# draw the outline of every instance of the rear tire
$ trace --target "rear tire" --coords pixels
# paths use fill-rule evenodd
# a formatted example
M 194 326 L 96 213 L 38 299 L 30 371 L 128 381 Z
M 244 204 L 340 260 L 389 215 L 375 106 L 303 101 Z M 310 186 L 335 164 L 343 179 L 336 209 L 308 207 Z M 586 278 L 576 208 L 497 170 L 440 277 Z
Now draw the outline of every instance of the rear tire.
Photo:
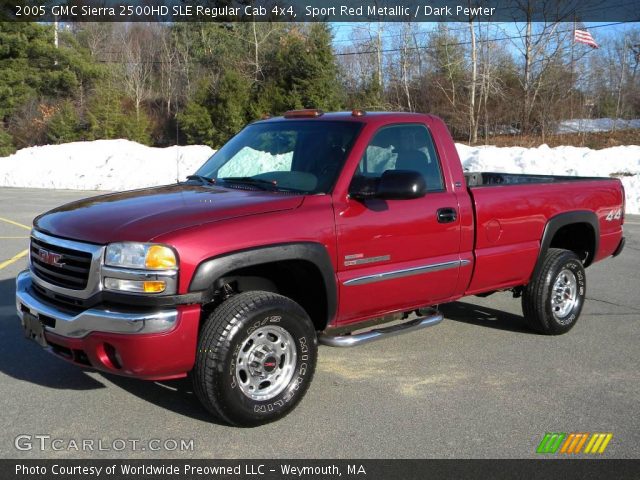
M 205 321 L 201 330 L 192 377 L 195 393 L 205 408 L 219 418 L 230 424 L 238 426 L 256 426 L 281 418 L 290 412 L 304 396 L 313 377 L 317 356 L 317 341 L 314 327 L 308 315 L 297 303 L 286 297 L 269 292 L 253 291 L 235 295 L 221 304 Z
M 557 335 L 566 333 L 575 325 L 581 312 L 586 294 L 586 277 L 583 265 L 575 253 L 562 249 L 549 249 L 542 263 L 529 284 L 525 288 L 522 298 L 522 306 L 525 319 L 534 330 L 547 335 Z

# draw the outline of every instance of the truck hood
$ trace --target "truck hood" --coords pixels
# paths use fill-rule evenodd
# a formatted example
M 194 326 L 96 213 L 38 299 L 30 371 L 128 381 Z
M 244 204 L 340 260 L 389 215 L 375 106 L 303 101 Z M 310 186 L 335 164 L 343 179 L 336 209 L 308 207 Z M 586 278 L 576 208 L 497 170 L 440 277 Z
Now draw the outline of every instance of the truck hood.
M 243 216 L 293 209 L 301 204 L 304 197 L 271 192 L 238 190 L 207 186 L 177 184 L 139 190 L 96 196 L 64 205 L 39 216 L 34 221 L 35 228 L 49 234 L 66 238 L 100 244 L 121 241 L 136 241 L 147 242 L 162 234 L 188 227 Z

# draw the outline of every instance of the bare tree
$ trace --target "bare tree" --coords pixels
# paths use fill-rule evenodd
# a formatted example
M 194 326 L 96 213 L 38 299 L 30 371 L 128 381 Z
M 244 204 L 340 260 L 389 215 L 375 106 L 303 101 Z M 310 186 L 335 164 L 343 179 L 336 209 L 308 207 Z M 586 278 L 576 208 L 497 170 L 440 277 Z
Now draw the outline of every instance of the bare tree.
M 134 102 L 137 122 L 140 120 L 140 112 L 142 103 L 150 97 L 152 92 L 152 77 L 155 40 L 151 28 L 146 24 L 134 24 L 121 27 L 119 38 L 122 43 L 121 57 L 123 77 L 122 77 L 125 89 Z
M 435 107 L 441 109 L 445 108 L 449 111 L 441 113 L 448 121 L 453 130 L 458 133 L 463 131 L 468 133 L 468 111 L 463 92 L 466 87 L 466 66 L 465 62 L 466 52 L 463 46 L 464 42 L 445 24 L 439 24 L 436 30 L 429 34 L 426 45 L 431 73 L 424 78 L 423 89 L 437 89 L 444 103 Z
M 382 37 L 377 34 L 382 31 L 382 23 L 368 23 L 367 24 L 357 25 L 352 28 L 349 37 L 349 44 L 338 48 L 339 55 L 338 60 L 347 91 L 348 105 L 352 108 L 385 109 L 390 107 L 383 97 L 383 69 L 384 57 L 382 51 Z
M 533 0 L 517 0 L 518 7 L 524 13 L 525 23 L 515 23 L 520 37 L 513 41 L 523 60 L 523 70 L 521 83 L 523 92 L 523 100 L 521 122 L 521 128 L 525 131 L 529 131 L 531 118 L 538 94 L 544 83 L 545 72 L 551 63 L 564 53 L 563 49 L 570 45 L 567 41 L 570 30 L 561 30 L 561 20 L 567 18 L 568 14 L 563 15 L 559 8 L 563 8 L 560 1 L 540 2 Z M 551 22 L 546 20 L 552 18 Z M 534 32 L 534 22 L 536 27 Z
M 163 25 L 158 25 L 156 34 L 159 38 L 159 50 L 160 66 L 159 71 L 161 95 L 164 103 L 167 117 L 172 116 L 172 103 L 176 97 L 178 88 L 180 63 L 178 50 L 172 36 L 171 30 Z
M 382 51 L 383 47 L 382 38 L 382 24 L 379 20 L 376 24 L 376 49 L 377 71 L 377 76 L 379 87 L 383 89 L 383 68 Z
M 509 56 L 500 47 L 496 42 L 490 40 L 489 35 L 489 24 L 485 24 L 486 31 L 481 37 L 481 47 L 479 50 L 480 61 L 479 59 L 480 71 L 479 75 L 480 81 L 479 105 L 477 109 L 475 125 L 476 125 L 476 133 L 479 127 L 481 114 L 483 121 L 483 128 L 485 143 L 487 143 L 490 130 L 490 116 L 494 117 L 494 122 L 499 120 L 503 122 L 502 128 L 504 129 L 504 120 L 498 116 L 496 111 L 490 113 L 490 108 L 489 103 L 490 99 L 495 99 L 496 103 L 503 103 L 505 96 L 505 81 L 501 75 L 512 73 L 508 70 L 509 60 Z
M 414 39 L 414 30 L 412 22 L 401 22 L 400 43 L 400 53 L 399 57 L 400 69 L 400 76 L 406 104 L 406 108 L 409 112 L 414 110 L 412 102 L 410 87 L 414 62 L 414 58 L 412 46 L 412 42 Z
M 251 22 L 251 28 L 252 36 L 250 41 L 252 46 L 253 56 L 252 60 L 249 63 L 253 68 L 254 74 L 253 79 L 256 83 L 264 80 L 262 64 L 261 51 L 264 45 L 272 35 L 282 31 L 281 24 L 277 23 Z
M 106 60 L 111 52 L 109 51 L 112 47 L 112 37 L 113 23 L 107 22 L 89 22 L 84 24 L 83 22 L 81 31 L 83 40 L 85 45 L 88 49 L 92 57 L 99 60 Z

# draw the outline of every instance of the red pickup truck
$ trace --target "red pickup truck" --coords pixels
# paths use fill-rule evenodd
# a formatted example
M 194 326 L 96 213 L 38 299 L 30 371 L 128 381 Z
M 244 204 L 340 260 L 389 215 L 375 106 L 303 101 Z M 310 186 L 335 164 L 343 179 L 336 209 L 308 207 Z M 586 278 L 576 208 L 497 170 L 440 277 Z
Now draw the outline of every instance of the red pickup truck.
M 432 325 L 443 319 L 435 306 L 467 296 L 511 289 L 522 301 L 524 316 L 533 329 L 545 334 L 562 334 L 574 327 L 586 298 L 585 266 L 620 253 L 623 247 L 624 193 L 619 179 L 609 179 L 464 172 L 446 125 L 436 117 L 422 114 L 349 112 L 324 114 L 316 110 L 304 110 L 249 124 L 183 183 L 95 197 L 62 206 L 34 219 L 28 269 L 17 277 L 16 307 L 26 334 L 56 355 L 82 366 L 143 379 L 162 380 L 191 376 L 197 396 L 210 412 L 232 425 L 252 426 L 283 417 L 301 400 L 314 374 L 318 345 L 351 346 Z M 377 325 L 394 318 L 392 326 Z

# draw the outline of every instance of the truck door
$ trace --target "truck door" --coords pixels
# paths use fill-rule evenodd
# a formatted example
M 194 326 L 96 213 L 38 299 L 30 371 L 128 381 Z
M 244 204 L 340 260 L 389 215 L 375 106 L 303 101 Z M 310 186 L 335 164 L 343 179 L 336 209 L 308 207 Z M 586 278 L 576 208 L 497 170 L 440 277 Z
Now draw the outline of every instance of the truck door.
M 345 324 L 363 318 L 437 303 L 453 295 L 458 277 L 460 265 L 460 224 L 455 193 L 447 190 L 440 162 L 429 130 L 424 124 L 407 123 L 385 126 L 374 133 L 358 165 L 350 186 L 350 193 L 364 189 L 375 190 L 376 183 L 386 170 L 411 170 L 420 172 L 426 180 L 428 192 L 424 197 L 404 200 L 385 200 L 373 198 L 362 200 L 348 198 L 345 203 L 336 204 L 336 227 L 338 247 L 338 278 L 340 286 L 340 317 Z

